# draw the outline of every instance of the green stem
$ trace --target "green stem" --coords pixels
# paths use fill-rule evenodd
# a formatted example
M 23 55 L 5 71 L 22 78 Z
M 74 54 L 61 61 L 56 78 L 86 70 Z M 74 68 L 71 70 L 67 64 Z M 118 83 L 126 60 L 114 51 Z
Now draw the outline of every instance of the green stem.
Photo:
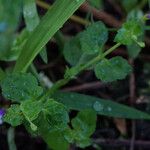
M 83 66 L 82 66 L 80 70 L 82 71 L 83 70 L 91 66 L 99 61 L 109 54 L 113 51 L 122 44 L 120 43 L 115 44 L 113 47 L 112 47 L 106 51 L 101 55 L 99 55 L 93 59 Z
M 115 44 L 113 47 L 112 47 L 106 51 L 101 55 L 99 55 L 90 61 L 86 64 L 80 67 L 78 72 L 76 72 L 71 76 L 60 80 L 55 83 L 46 93 L 41 99 L 43 100 L 47 98 L 47 97 L 51 95 L 55 92 L 61 87 L 68 83 L 72 78 L 72 76 L 76 76 L 78 74 L 82 71 L 90 67 L 96 63 L 101 60 L 106 56 L 116 49 L 118 47 L 122 44 L 120 43 Z
M 12 127 L 11 126 L 8 130 L 7 134 L 7 138 L 9 150 L 17 150 L 17 148 L 15 142 L 15 129 Z

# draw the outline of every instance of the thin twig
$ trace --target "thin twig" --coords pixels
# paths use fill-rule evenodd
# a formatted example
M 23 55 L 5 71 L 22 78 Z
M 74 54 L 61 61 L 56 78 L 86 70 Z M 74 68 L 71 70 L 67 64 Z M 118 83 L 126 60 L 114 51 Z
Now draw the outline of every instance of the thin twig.
M 103 22 L 113 27 L 119 28 L 121 26 L 122 22 L 121 22 L 109 14 L 101 10 L 102 11 L 100 11 L 95 8 L 91 6 L 86 2 L 84 3 L 80 6 L 79 10 L 83 12 L 87 12 L 86 13 L 90 11 L 96 19 L 102 20 Z
M 136 85 L 135 80 L 135 76 L 134 71 L 133 71 L 130 76 L 129 85 L 130 97 L 129 102 L 131 106 L 133 106 L 135 102 L 136 97 L 135 94 L 136 96 L 135 91 L 135 83 Z M 132 120 L 132 126 L 131 130 L 132 132 L 132 136 L 131 141 L 130 150 L 134 150 L 135 135 L 135 133 L 136 125 L 134 120 Z M 134 59 L 129 59 L 129 63 L 133 66 L 134 69 Z
M 106 84 L 104 84 L 98 81 L 94 81 L 96 82 L 86 83 L 84 84 L 71 87 L 68 87 L 61 90 L 64 91 L 77 91 L 75 92 L 80 91 L 90 90 L 94 89 L 92 90 L 104 87 Z

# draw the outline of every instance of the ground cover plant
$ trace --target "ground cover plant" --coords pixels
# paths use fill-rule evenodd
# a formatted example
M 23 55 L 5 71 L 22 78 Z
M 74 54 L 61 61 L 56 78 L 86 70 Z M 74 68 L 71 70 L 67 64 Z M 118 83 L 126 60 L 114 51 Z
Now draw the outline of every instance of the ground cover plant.
M 148 149 L 150 145 L 149 140 L 148 132 L 150 118 L 149 109 L 149 58 L 148 54 L 149 40 L 149 22 L 150 16 L 148 12 L 150 2 L 147 0 L 121 0 L 106 1 L 98 0 L 57 0 L 53 1 L 31 0 L 0 0 L 0 58 L 1 62 L 0 75 L 1 98 L 0 103 L 0 149 L 4 150 L 8 149 L 12 150 L 21 149 L 50 149 L 57 150 L 82 149 L 122 149 Z M 31 141 L 32 144 L 26 144 Z M 32 141 L 36 142 L 33 145 Z

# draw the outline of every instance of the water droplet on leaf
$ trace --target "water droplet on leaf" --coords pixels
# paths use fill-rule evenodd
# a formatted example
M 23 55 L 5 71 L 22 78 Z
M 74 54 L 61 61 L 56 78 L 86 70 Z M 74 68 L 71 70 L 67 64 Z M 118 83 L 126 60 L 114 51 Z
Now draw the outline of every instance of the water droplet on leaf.
M 93 105 L 94 110 L 97 111 L 103 111 L 103 106 L 100 102 L 96 101 Z
M 110 107 L 108 107 L 108 111 L 111 112 L 112 110 L 112 108 Z

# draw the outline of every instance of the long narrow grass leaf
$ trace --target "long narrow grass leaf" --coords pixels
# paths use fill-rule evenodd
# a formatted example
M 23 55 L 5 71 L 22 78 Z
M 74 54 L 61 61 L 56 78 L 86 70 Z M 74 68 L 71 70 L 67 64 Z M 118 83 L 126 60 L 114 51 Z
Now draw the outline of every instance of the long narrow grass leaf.
M 123 104 L 119 104 L 115 102 L 109 100 L 105 100 L 100 98 L 97 98 L 95 97 L 82 94 L 79 94 L 71 92 L 56 92 L 53 96 L 54 99 L 62 103 L 68 107 L 69 108 L 74 110 L 91 109 L 95 110 L 98 113 L 96 114 L 103 115 L 113 117 L 121 118 L 136 119 L 146 119 L 150 120 L 150 115 L 141 111 L 135 109 L 124 105 Z
M 78 8 L 85 0 L 57 0 L 52 7 L 42 19 L 40 23 L 35 29 L 31 35 L 28 39 L 24 47 L 23 48 L 19 58 L 18 58 L 17 62 L 15 66 L 14 72 L 25 72 L 30 64 L 31 64 L 33 60 L 36 56 L 41 50 L 45 45 L 51 38 L 63 25 L 66 21 Z

